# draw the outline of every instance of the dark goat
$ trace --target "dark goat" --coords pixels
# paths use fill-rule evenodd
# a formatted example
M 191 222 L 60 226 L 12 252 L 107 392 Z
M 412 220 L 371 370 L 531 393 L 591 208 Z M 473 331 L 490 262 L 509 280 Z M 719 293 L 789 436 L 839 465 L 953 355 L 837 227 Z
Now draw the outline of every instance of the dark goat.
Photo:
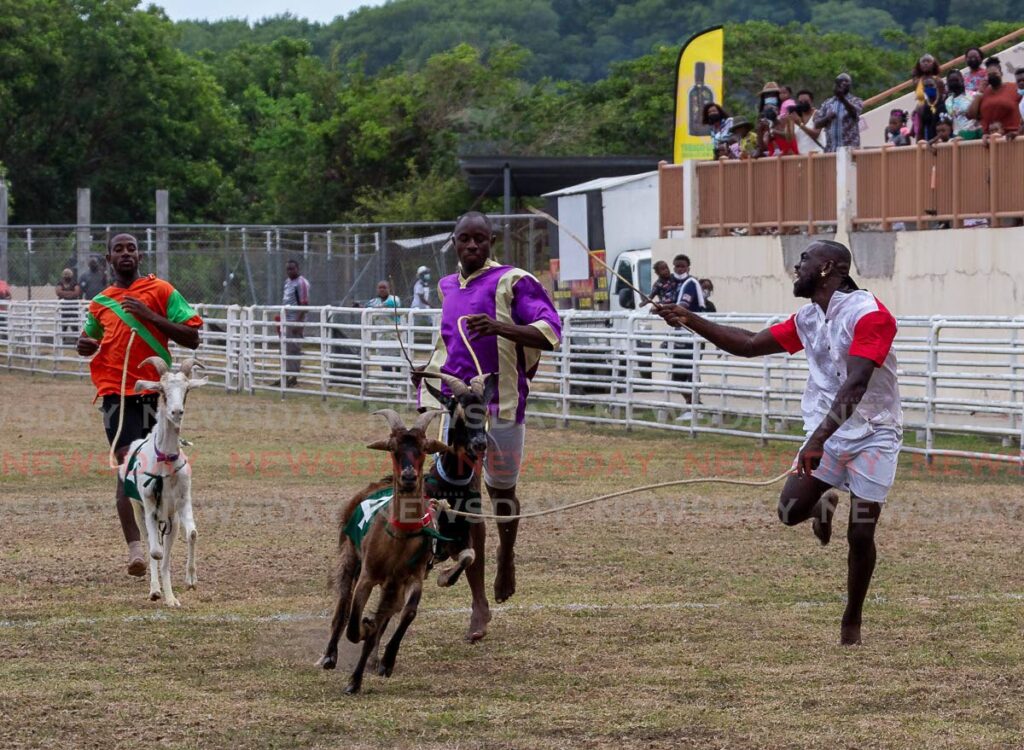
M 448 451 L 437 458 L 425 481 L 425 489 L 429 497 L 447 501 L 451 508 L 465 512 L 480 512 L 480 468 L 487 446 L 487 413 L 497 385 L 497 374 L 475 376 L 467 386 L 460 378 L 443 373 L 439 376 L 452 393 L 449 397 L 424 380 L 425 387 L 446 409 L 451 419 L 446 437 Z M 456 583 L 461 573 L 475 563 L 476 555 L 470 537 L 470 519 L 441 511 L 438 516 L 439 533 L 452 541 L 438 540 L 435 549 L 435 563 L 454 558 L 456 565 L 438 573 L 438 585 L 447 587 Z
M 427 427 L 439 411 L 430 411 L 420 415 L 412 428 L 406 428 L 397 413 L 386 409 L 375 412 L 388 420 L 392 432 L 388 439 L 372 443 L 367 448 L 390 451 L 393 463 L 393 474 L 367 487 L 348 502 L 339 522 L 340 557 L 334 579 L 338 596 L 329 643 L 317 665 L 327 669 L 334 669 L 337 663 L 337 647 L 343 627 L 352 643 L 363 641 L 361 654 L 345 692 L 352 694 L 360 691 L 364 670 L 392 616 L 401 610 L 401 619 L 379 663 L 378 673 L 388 677 L 392 672 L 402 638 L 415 617 L 422 592 L 422 584 L 430 564 L 430 541 L 437 533 L 423 488 L 423 462 L 427 454 L 447 451 L 447 445 L 426 436 Z M 375 617 L 363 619 L 363 609 L 375 585 L 383 588 Z

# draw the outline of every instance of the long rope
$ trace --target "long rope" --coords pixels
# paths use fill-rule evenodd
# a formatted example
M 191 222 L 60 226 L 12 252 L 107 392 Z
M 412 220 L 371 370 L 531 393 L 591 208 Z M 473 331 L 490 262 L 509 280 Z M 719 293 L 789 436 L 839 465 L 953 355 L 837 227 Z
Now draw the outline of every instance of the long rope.
M 530 212 L 547 220 L 564 232 L 582 248 L 588 257 L 597 263 L 620 280 L 624 284 L 639 295 L 645 304 L 650 304 L 656 309 L 660 309 L 661 305 L 646 295 L 629 280 L 617 272 L 613 268 L 600 258 L 593 254 L 585 242 L 577 235 L 548 213 L 534 207 L 528 207 Z
M 122 431 L 123 425 L 124 415 L 126 382 L 128 370 L 129 355 L 131 348 L 136 336 L 136 332 L 133 328 L 126 348 L 123 363 L 120 390 L 120 400 L 118 414 L 118 426 L 108 454 L 108 467 L 116 470 L 119 465 L 116 459 L 116 447 Z
M 675 486 L 705 483 L 714 483 L 755 487 L 768 486 L 779 482 L 792 473 L 788 470 L 771 479 L 760 481 L 737 480 L 724 477 L 691 478 L 646 485 L 615 492 L 552 508 L 513 515 L 499 515 L 491 513 L 476 513 L 454 510 L 445 499 L 432 498 L 443 511 L 462 517 L 506 521 L 540 517 L 643 491 Z

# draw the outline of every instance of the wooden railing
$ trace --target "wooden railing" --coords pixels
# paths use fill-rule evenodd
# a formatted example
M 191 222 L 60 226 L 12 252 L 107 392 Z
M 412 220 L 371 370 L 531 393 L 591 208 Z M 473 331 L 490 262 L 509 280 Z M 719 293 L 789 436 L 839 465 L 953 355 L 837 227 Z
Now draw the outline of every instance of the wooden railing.
M 811 235 L 823 226 L 836 224 L 836 163 L 834 154 L 811 154 L 753 160 L 723 160 L 700 163 L 696 168 L 699 197 L 699 213 L 698 228 L 699 232 L 724 234 L 733 229 L 746 229 L 752 233 L 757 229 L 778 228 L 802 229 Z
M 671 231 L 684 229 L 683 177 L 684 169 L 682 164 L 671 164 L 661 161 L 658 168 L 659 176 L 659 215 L 660 237 L 666 238 Z
M 954 228 L 963 226 L 965 219 L 987 219 L 990 226 L 998 226 L 1000 220 L 1024 217 L 1024 140 L 997 139 L 987 144 L 980 141 L 955 141 L 930 147 L 923 145 L 855 151 L 857 202 L 854 229 L 865 229 L 872 225 L 884 231 L 900 222 L 907 228 L 925 229 L 942 223 Z

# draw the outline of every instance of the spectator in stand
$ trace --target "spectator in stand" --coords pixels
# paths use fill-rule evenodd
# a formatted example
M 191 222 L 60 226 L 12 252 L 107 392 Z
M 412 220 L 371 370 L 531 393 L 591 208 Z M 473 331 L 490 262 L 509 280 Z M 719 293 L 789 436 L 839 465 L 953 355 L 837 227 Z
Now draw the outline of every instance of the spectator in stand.
M 851 94 L 852 78 L 845 72 L 835 78 L 834 96 L 826 100 L 816 112 L 813 119 L 814 126 L 820 130 L 824 130 L 826 135 L 826 152 L 835 152 L 841 147 L 856 148 L 860 146 L 860 116 L 863 109 L 863 103 L 861 99 Z
M 1018 132 L 1024 136 L 1024 67 L 1018 67 L 1015 72 L 1015 81 L 1019 98 L 1018 107 L 1018 111 L 1021 118 L 1021 124 Z
M 982 133 L 978 122 L 967 115 L 976 93 L 966 90 L 964 75 L 958 70 L 951 70 L 947 77 L 946 82 L 948 93 L 945 103 L 946 110 L 952 119 L 953 127 L 953 135 L 964 140 L 976 140 L 981 138 Z
M 972 95 L 979 94 L 986 80 L 986 72 L 982 65 L 984 58 L 982 51 L 976 47 L 972 47 L 965 54 L 965 58 L 968 68 L 968 72 L 963 77 L 966 91 Z
M 793 96 L 791 87 L 784 85 L 779 85 L 781 101 L 780 112 L 783 116 L 787 115 L 790 109 L 796 105 L 796 101 Z
M 940 99 L 945 99 L 945 90 L 942 82 L 940 66 L 932 54 L 925 54 L 919 58 L 913 69 L 912 74 L 914 82 L 917 105 L 925 103 L 925 95 L 924 91 L 926 79 L 933 79 L 939 89 Z
M 654 265 L 653 269 L 656 275 L 656 279 L 651 288 L 650 299 L 656 302 L 662 302 L 670 304 L 674 304 L 678 294 L 679 283 L 674 277 L 667 262 L 659 259 Z
M 88 263 L 88 271 L 81 275 L 79 282 L 81 288 L 82 296 L 85 300 L 90 300 L 105 289 L 108 285 L 105 272 L 100 259 L 96 256 L 90 256 Z M 104 265 L 105 261 L 101 261 Z
M 714 156 L 716 158 L 727 154 L 729 140 L 732 134 L 733 120 L 721 106 L 714 102 L 709 102 L 704 107 L 702 114 L 702 123 L 709 126 Z
M 946 143 L 952 140 L 954 136 L 953 129 L 953 121 L 951 117 L 948 113 L 943 112 L 939 116 L 936 125 L 936 136 L 928 141 L 929 145 L 933 146 L 937 143 Z
M 706 279 L 700 279 L 700 284 L 704 297 L 704 308 L 706 313 L 716 313 L 717 309 L 713 302 L 710 299 L 713 293 L 713 284 L 710 279 L 704 278 Z
M 751 123 L 744 118 L 738 117 L 733 119 L 732 134 L 730 141 L 730 157 L 736 159 L 750 159 L 757 158 L 759 152 L 757 135 L 753 130 Z
M 997 57 L 990 57 L 985 62 L 987 77 L 981 92 L 972 102 L 967 116 L 980 121 L 983 133 L 990 134 L 992 124 L 996 122 L 1000 123 L 1004 132 L 1017 132 L 1021 126 L 1021 113 L 1019 107 L 1021 95 L 1017 93 L 1017 86 L 1005 84 L 1002 77 L 1001 62 Z
M 924 98 L 924 102 L 918 106 L 915 115 L 915 135 L 918 140 L 930 142 L 936 137 L 936 129 L 940 116 L 946 114 L 945 104 L 940 91 L 937 79 L 928 76 L 921 81 Z
M 824 151 L 824 140 L 819 129 L 814 126 L 813 117 L 815 113 L 813 93 L 808 90 L 802 90 L 797 94 L 795 106 L 789 110 L 788 117 L 794 128 L 798 154 L 819 153 Z
M 907 113 L 903 110 L 899 109 L 894 109 L 890 111 L 889 123 L 884 132 L 885 140 L 886 145 L 899 146 L 906 146 L 911 145 L 910 131 L 907 125 L 908 117 Z

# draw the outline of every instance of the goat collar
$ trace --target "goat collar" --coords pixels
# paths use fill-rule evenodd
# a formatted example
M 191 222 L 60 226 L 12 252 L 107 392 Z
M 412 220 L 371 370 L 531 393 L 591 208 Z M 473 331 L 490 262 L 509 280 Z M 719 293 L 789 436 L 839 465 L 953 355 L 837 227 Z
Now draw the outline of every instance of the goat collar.
M 155 456 L 158 462 L 167 463 L 173 463 L 177 461 L 181 453 L 167 454 L 162 453 L 156 446 L 154 441 L 154 448 Z
M 389 525 L 394 529 L 406 533 L 413 533 L 421 531 L 430 525 L 433 519 L 433 514 L 432 510 L 428 508 L 427 512 L 419 520 L 412 522 L 403 522 L 393 517 L 389 517 Z
M 473 480 L 476 472 L 474 468 L 467 477 L 459 479 L 451 478 L 445 471 L 443 464 L 444 455 L 437 454 L 435 460 L 435 468 L 440 479 L 454 486 L 468 486 Z

